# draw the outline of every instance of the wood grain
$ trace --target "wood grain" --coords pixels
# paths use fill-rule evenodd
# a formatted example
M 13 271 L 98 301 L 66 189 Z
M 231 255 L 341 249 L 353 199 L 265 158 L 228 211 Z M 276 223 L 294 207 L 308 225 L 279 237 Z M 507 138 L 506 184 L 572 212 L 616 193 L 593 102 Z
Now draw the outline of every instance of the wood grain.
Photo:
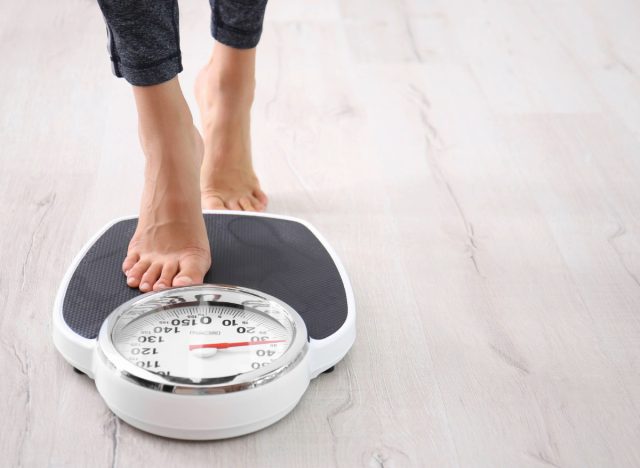
M 255 166 L 271 199 L 270 211 L 308 219 L 324 233 L 343 260 L 354 285 L 358 310 L 357 344 L 336 370 L 315 380 L 294 413 L 265 431 L 227 441 L 191 443 L 152 437 L 121 422 L 108 411 L 89 378 L 76 375 L 52 347 L 50 313 L 58 283 L 75 253 L 95 231 L 114 217 L 136 213 L 142 182 L 142 166 L 130 89 L 110 75 L 102 18 L 94 1 L 41 2 L 0 0 L 0 51 L 2 58 L 0 113 L 0 401 L 2 466 L 158 466 L 373 467 L 472 466 L 565 467 L 640 466 L 640 48 L 640 3 L 632 0 L 591 1 L 421 0 L 278 0 L 270 3 L 258 57 L 258 89 L 253 114 Z M 185 70 L 180 77 L 191 105 L 194 77 L 210 50 L 207 1 L 181 3 L 181 31 Z

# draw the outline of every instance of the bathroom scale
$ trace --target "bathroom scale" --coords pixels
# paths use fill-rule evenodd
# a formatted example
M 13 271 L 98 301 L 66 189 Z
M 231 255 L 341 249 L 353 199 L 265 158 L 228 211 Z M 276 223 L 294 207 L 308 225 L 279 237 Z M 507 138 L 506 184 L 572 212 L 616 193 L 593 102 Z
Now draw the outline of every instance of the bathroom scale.
M 348 276 L 335 251 L 312 225 L 298 218 L 262 213 L 219 210 L 203 212 L 212 254 L 212 266 L 202 284 L 145 293 L 127 286 L 121 266 L 137 224 L 137 217 L 125 217 L 110 222 L 83 247 L 65 274 L 56 296 L 53 313 L 53 340 L 58 351 L 78 371 L 92 378 L 107 406 L 122 420 L 144 431 L 171 438 L 198 440 L 234 437 L 262 429 L 284 417 L 297 405 L 312 379 L 328 371 L 346 355 L 355 340 L 355 303 Z

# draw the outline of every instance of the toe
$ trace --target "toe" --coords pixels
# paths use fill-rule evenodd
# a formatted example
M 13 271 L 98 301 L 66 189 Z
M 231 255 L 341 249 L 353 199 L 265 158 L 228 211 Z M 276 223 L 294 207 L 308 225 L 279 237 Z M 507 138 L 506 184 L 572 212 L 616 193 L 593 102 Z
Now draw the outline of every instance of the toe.
M 239 203 L 238 200 L 231 200 L 227 202 L 227 207 L 232 210 L 242 211 L 242 208 Z
M 220 196 L 214 195 L 204 195 L 202 202 L 202 207 L 205 209 L 210 209 L 214 210 L 219 209 L 225 209 L 225 205 L 223 200 Z
M 143 275 L 152 263 L 150 261 L 140 259 L 129 271 L 127 278 L 127 282 L 128 286 L 136 288 L 140 285 L 140 281 Z
M 182 258 L 181 257 L 179 264 L 179 271 L 173 280 L 172 286 L 176 287 L 181 286 L 186 286 L 194 284 L 200 284 L 203 282 L 204 276 L 209 269 L 210 263 L 204 256 L 197 254 L 193 254 Z
M 128 254 L 123 262 L 122 266 L 122 270 L 126 276 L 127 272 L 138 262 L 139 258 L 139 254 L 134 252 L 130 253 L 128 253 Z
M 239 204 L 243 210 L 248 211 L 256 211 L 256 210 L 251 201 L 249 197 L 243 197 L 239 199 Z
M 256 211 L 265 211 L 263 210 L 267 207 L 261 203 L 257 198 L 253 197 L 251 197 L 251 202 Z
M 264 192 L 259 188 L 256 188 L 253 192 L 253 196 L 259 201 L 262 207 L 262 209 L 266 209 L 268 202 L 268 198 Z
M 158 279 L 162 271 L 163 267 L 162 263 L 158 262 L 151 264 L 142 277 L 139 288 L 142 292 L 146 292 L 151 291 L 153 286 Z
M 153 287 L 153 290 L 159 290 L 167 288 L 171 286 L 174 278 L 178 270 L 178 261 L 169 261 L 163 266 L 161 275 Z

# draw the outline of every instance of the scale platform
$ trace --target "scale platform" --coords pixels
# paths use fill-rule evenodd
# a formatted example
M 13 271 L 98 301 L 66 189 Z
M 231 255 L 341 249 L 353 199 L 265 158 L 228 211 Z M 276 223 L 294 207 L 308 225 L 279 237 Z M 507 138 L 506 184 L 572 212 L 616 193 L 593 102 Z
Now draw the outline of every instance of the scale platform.
M 291 217 L 261 213 L 232 211 L 204 211 L 204 216 L 212 253 L 212 267 L 204 279 L 204 283 L 232 285 L 258 290 L 284 301 L 302 317 L 306 325 L 309 343 L 312 349 L 311 378 L 331 369 L 349 350 L 355 339 L 355 308 L 353 292 L 345 270 L 336 253 L 316 229 L 305 221 Z M 99 331 L 107 316 L 119 306 L 141 294 L 139 290 L 128 287 L 121 266 L 137 224 L 137 217 L 115 219 L 84 246 L 69 268 L 60 286 L 54 307 L 53 318 L 54 343 L 65 359 L 78 370 L 93 378 L 92 361 Z

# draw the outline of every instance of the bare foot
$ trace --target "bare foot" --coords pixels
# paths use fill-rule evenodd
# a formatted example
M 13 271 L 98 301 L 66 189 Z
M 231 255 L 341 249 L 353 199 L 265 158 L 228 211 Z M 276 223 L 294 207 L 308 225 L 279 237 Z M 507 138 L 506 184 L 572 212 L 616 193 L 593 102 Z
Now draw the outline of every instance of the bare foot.
M 250 132 L 250 113 L 255 85 L 254 73 L 255 49 L 247 50 L 235 49 L 216 43 L 211 61 L 202 69 L 197 78 L 195 92 L 201 115 L 205 150 L 200 176 L 201 199 L 203 209 L 225 209 L 255 211 L 265 211 L 268 201 L 267 197 L 261 189 L 252 164 Z
M 175 286 L 182 286 L 201 283 L 211 264 L 210 248 L 202 215 L 198 182 L 203 149 L 201 139 L 191 120 L 191 116 L 175 79 L 175 83 L 134 89 L 139 115 L 139 131 L 141 144 L 146 157 L 145 180 L 137 228 L 130 242 L 127 255 L 122 265 L 129 287 L 137 287 L 144 292 Z M 153 89 L 166 85 L 166 89 Z

